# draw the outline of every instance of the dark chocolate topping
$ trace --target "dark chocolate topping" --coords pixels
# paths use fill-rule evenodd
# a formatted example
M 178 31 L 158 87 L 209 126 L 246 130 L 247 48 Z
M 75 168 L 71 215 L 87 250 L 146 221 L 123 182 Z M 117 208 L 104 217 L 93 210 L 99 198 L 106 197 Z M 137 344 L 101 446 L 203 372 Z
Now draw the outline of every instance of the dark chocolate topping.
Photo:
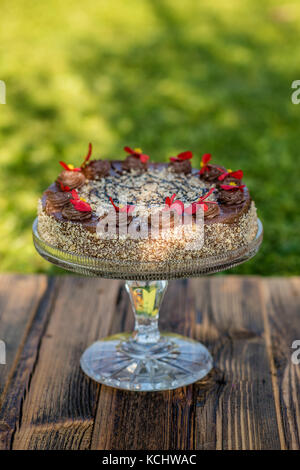
M 133 217 L 129 215 L 125 212 L 115 212 L 111 211 L 105 216 L 107 217 L 103 220 L 108 224 L 114 225 L 119 228 L 123 228 L 128 226 L 132 220 Z
M 111 164 L 108 160 L 92 160 L 83 170 L 84 174 L 87 179 L 95 179 L 105 177 L 109 175 L 110 174 Z
M 71 194 L 68 192 L 56 191 L 58 192 L 50 191 L 50 190 L 46 192 L 47 196 L 46 212 L 49 214 L 63 209 L 64 206 L 68 204 L 68 203 L 71 198 Z
M 146 171 L 148 167 L 148 163 L 143 163 L 138 156 L 132 155 L 128 155 L 124 161 L 122 163 L 122 169 L 125 171 L 137 170 L 138 171 Z
M 84 184 L 86 179 L 84 175 L 81 171 L 71 171 L 63 170 L 58 177 L 56 183 L 57 181 L 57 183 L 59 187 L 61 182 L 64 186 L 68 186 L 71 190 L 81 187 Z
M 200 178 L 205 181 L 210 183 L 214 183 L 218 182 L 218 177 L 223 174 L 226 169 L 223 167 L 211 164 L 210 166 L 210 164 L 205 167 L 205 171 L 201 174 L 200 173 Z
M 207 205 L 208 209 L 204 212 L 204 218 L 207 219 L 212 219 L 215 217 L 219 216 L 220 212 L 220 209 L 218 204 L 214 204 L 208 203 Z
M 191 163 L 190 160 L 183 160 L 181 161 L 172 161 L 169 163 L 169 167 L 176 173 L 182 173 L 187 174 L 191 173 L 192 169 Z
M 62 216 L 67 219 L 73 221 L 82 221 L 89 220 L 92 216 L 92 212 L 85 212 L 76 210 L 73 204 L 72 203 L 68 203 L 62 210 Z
M 220 189 L 218 196 L 218 201 L 222 204 L 230 206 L 231 205 L 236 205 L 240 204 L 245 201 L 245 195 L 243 190 L 236 189 L 230 190 L 228 190 Z
M 210 224 L 221 223 L 229 224 L 234 223 L 239 220 L 239 218 L 249 210 L 251 199 L 248 190 L 244 186 L 243 193 L 240 191 L 221 191 L 222 193 L 226 192 L 226 199 L 228 199 L 227 193 L 233 193 L 238 192 L 241 196 L 229 196 L 232 197 L 237 197 L 238 202 L 242 196 L 242 200 L 244 201 L 227 205 L 226 202 L 218 205 L 220 213 L 212 218 L 206 217 L 205 220 L 205 224 L 210 225 Z M 76 211 L 76 219 L 68 219 L 71 222 L 81 224 L 83 228 L 91 232 L 95 232 L 99 218 L 93 212 L 92 217 L 86 220 L 82 220 L 83 216 L 85 219 L 87 213 L 80 213 L 78 221 L 78 211 Z M 111 162 L 110 177 L 116 177 L 121 170 L 124 161 L 119 160 L 115 160 Z M 48 198 L 48 191 L 62 193 L 56 183 L 53 183 L 43 195 L 42 200 L 43 209 L 46 210 L 46 206 Z M 168 165 L 168 163 L 149 163 L 149 169 L 158 171 L 165 169 Z M 63 214 L 59 211 L 51 214 L 57 221 L 64 221 L 66 218 L 61 215 Z M 192 172 L 193 176 L 198 175 L 199 170 L 193 168 Z M 208 206 L 214 206 L 216 205 L 210 204 Z M 73 174 L 74 172 L 67 172 Z

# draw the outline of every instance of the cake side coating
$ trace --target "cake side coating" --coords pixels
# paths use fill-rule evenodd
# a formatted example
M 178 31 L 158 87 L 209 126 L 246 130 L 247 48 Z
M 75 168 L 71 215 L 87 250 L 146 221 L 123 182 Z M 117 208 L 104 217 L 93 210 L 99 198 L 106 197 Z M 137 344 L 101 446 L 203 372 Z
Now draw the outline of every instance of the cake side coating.
M 96 160 L 86 163 L 92 151 L 90 146 L 89 154 L 80 168 L 71 169 L 63 162 L 64 170 L 55 182 L 44 193 L 38 205 L 38 230 L 42 238 L 48 243 L 66 251 L 81 255 L 91 256 L 105 260 L 150 261 L 166 262 L 176 260 L 181 261 L 221 254 L 249 244 L 257 232 L 257 219 L 255 206 L 245 185 L 241 184 L 242 170 L 236 172 L 208 164 L 207 154 L 201 171 L 192 169 L 190 164 L 191 152 L 184 152 L 176 157 L 172 157 L 169 164 L 148 162 L 149 156 L 132 151 L 125 161 L 114 161 Z M 184 227 L 176 223 L 176 210 L 181 218 L 180 211 L 188 211 L 193 222 L 199 206 L 204 210 L 204 225 L 198 226 L 194 223 Z M 153 211 L 162 215 L 165 209 L 176 209 L 169 230 L 162 229 L 160 218 L 157 226 L 153 225 Z M 107 235 L 104 229 L 99 231 L 97 227 L 102 220 L 108 220 L 111 216 L 117 220 L 116 233 Z M 135 238 L 130 231 L 132 227 L 138 230 L 146 229 L 148 236 Z M 191 246 L 191 238 L 202 242 Z M 127 205 L 121 206 L 123 197 Z
M 57 220 L 55 217 L 47 215 L 43 209 L 40 200 L 39 207 L 38 230 L 43 239 L 50 244 L 68 252 L 110 260 L 122 260 L 157 261 L 194 259 L 200 257 L 217 255 L 237 248 L 241 246 L 247 246 L 257 233 L 257 218 L 255 204 L 251 202 L 249 210 L 240 216 L 238 220 L 230 224 L 218 223 L 204 225 L 204 244 L 200 250 L 187 250 L 186 246 L 189 240 L 178 236 L 178 231 L 169 231 L 167 238 L 161 236 L 155 239 L 136 239 L 118 237 L 108 240 L 99 238 L 96 232 L 90 232 L 81 224 Z

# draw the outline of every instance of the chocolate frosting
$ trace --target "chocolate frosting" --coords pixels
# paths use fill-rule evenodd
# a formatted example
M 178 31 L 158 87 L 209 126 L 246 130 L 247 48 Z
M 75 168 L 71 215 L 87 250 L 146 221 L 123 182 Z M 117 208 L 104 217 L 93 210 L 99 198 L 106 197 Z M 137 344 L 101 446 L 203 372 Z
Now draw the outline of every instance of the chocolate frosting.
M 133 217 L 125 213 L 117 212 L 110 211 L 106 216 L 104 221 L 112 226 L 115 224 L 117 228 L 119 228 L 123 229 L 129 225 L 132 220 Z
M 216 166 L 218 165 L 209 164 L 206 169 L 201 175 L 200 173 L 200 178 L 207 182 L 212 183 L 218 182 L 218 177 L 226 170 L 224 167 Z
M 137 170 L 140 171 L 146 171 L 148 167 L 148 163 L 147 162 L 145 163 L 141 162 L 141 161 L 138 156 L 130 155 L 128 155 L 124 161 L 122 163 L 122 169 L 125 171 Z
M 68 186 L 71 190 L 77 188 L 81 187 L 85 182 L 85 178 L 84 174 L 80 171 L 69 171 L 65 170 L 61 172 L 56 181 L 59 187 L 61 182 L 64 186 Z
M 84 174 L 87 179 L 95 179 L 105 177 L 109 175 L 110 174 L 111 164 L 108 160 L 92 160 L 83 170 Z
M 56 191 L 58 192 L 48 191 L 46 192 L 47 196 L 46 211 L 49 214 L 53 212 L 59 211 L 63 209 L 63 207 L 67 205 L 68 204 L 71 197 L 71 194 L 68 192 Z
M 220 209 L 218 204 L 207 204 L 208 209 L 204 212 L 204 218 L 207 219 L 211 219 L 218 216 L 220 213 Z
M 251 199 L 247 188 L 245 186 L 243 193 L 239 190 L 226 191 L 221 189 L 217 190 L 222 194 L 218 201 L 222 204 L 219 205 L 220 214 L 212 218 L 205 217 L 205 224 L 223 223 L 228 224 L 236 222 L 242 214 L 246 213 L 249 210 Z M 75 213 L 74 219 L 68 219 L 77 223 L 82 223 L 82 226 L 87 230 L 94 233 L 99 219 L 93 212 L 91 217 L 89 213 L 81 213 L 75 210 L 71 210 L 71 215 Z M 46 210 L 49 192 L 61 192 L 57 183 L 53 183 L 43 195 L 42 199 L 43 209 Z M 119 172 L 121 172 L 122 164 L 122 160 L 116 160 L 111 162 L 110 174 L 115 175 Z M 149 168 L 159 170 L 168 167 L 168 163 L 149 163 Z M 61 210 L 51 214 L 55 219 L 61 222 L 68 217 L 63 217 Z M 192 170 L 194 175 L 198 175 L 199 170 Z M 70 207 L 66 213 L 70 215 Z M 78 172 L 67 172 L 73 174 Z M 221 203 L 222 199 L 226 202 Z M 229 200 L 229 204 L 225 203 Z
M 169 211 L 159 211 L 155 213 L 148 217 L 148 226 L 151 226 L 151 229 L 156 230 L 160 230 L 164 229 L 169 230 L 170 228 L 172 229 L 180 225 L 182 225 L 182 216 L 176 213 L 178 212 L 171 210 L 170 214 L 166 213 Z
M 187 174 L 191 173 L 192 169 L 191 163 L 190 160 L 183 160 L 181 161 L 172 161 L 169 163 L 169 167 L 176 173 L 182 173 Z
M 238 190 L 240 189 L 232 190 L 222 190 L 222 188 L 219 192 L 218 196 L 218 200 L 221 204 L 228 205 L 235 205 L 240 204 L 245 201 L 245 196 L 244 191 Z
M 89 220 L 92 216 L 92 212 L 84 212 L 76 210 L 73 204 L 72 203 L 68 203 L 62 210 L 62 216 L 67 219 L 73 221 L 82 221 Z

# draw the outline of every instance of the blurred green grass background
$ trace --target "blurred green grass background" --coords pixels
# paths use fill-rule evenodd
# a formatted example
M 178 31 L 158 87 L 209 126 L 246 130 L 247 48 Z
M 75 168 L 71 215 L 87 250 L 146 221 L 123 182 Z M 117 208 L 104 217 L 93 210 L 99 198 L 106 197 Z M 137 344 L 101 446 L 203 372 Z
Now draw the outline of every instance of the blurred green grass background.
M 194 165 L 199 166 L 200 156 L 206 152 L 212 153 L 215 161 L 233 169 L 243 168 L 245 180 L 257 204 L 259 215 L 264 222 L 265 238 L 261 251 L 253 260 L 235 269 L 236 273 L 291 275 L 300 273 L 299 158 L 300 139 L 299 126 L 300 107 L 291 103 L 291 83 L 300 77 L 300 3 L 295 1 L 227 0 L 182 1 L 178 0 L 104 0 L 66 1 L 1 0 L 0 56 L 0 79 L 7 83 L 7 105 L 0 105 L 1 213 L 1 270 L 23 272 L 58 272 L 35 253 L 31 238 L 31 225 L 36 213 L 37 200 L 42 191 L 53 181 L 60 170 L 58 159 L 79 164 L 90 140 L 94 143 L 94 156 L 114 158 L 123 156 L 123 145 L 139 146 L 155 160 L 167 160 L 170 155 L 183 150 L 192 150 L 196 156 Z

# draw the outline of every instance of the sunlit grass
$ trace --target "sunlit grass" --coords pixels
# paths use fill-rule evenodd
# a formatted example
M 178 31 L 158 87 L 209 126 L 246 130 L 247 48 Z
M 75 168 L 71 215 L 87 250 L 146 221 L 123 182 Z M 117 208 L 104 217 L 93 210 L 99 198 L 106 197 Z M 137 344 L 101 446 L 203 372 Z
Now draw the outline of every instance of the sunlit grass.
M 262 249 L 255 259 L 234 270 L 241 273 L 276 274 L 299 274 L 300 267 L 299 162 L 299 121 L 300 107 L 291 103 L 291 84 L 298 76 L 300 57 L 300 3 L 252 0 L 184 1 L 176 0 L 84 1 L 73 0 L 40 2 L 31 0 L 2 0 L 0 39 L 0 79 L 7 83 L 7 105 L 0 105 L 1 218 L 0 223 L 0 245 L 1 269 L 5 271 L 36 272 L 55 272 L 54 268 L 42 260 L 34 251 L 31 239 L 31 224 L 36 212 L 36 203 L 40 194 L 55 178 L 59 170 L 58 159 L 80 163 L 89 141 L 93 142 L 96 156 L 115 158 L 123 155 L 122 149 L 125 144 L 142 147 L 155 160 L 166 160 L 170 154 L 188 149 L 194 151 L 196 167 L 204 151 L 212 153 L 216 161 L 230 168 L 242 168 L 246 175 L 245 179 L 256 202 L 265 227 L 265 239 Z

